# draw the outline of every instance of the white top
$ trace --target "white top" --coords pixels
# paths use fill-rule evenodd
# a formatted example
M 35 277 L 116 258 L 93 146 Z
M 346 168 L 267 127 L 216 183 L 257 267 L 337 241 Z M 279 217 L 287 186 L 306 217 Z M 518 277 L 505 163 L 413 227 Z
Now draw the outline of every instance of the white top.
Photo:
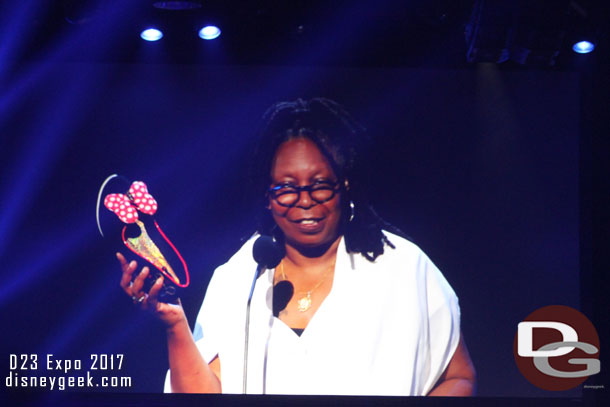
M 441 273 L 426 255 L 414 244 L 400 237 L 384 232 L 397 248 L 385 247 L 385 252 L 372 263 L 359 254 L 347 254 L 343 238 L 339 244 L 332 290 L 317 311 L 300 337 L 290 328 L 272 314 L 272 287 L 274 270 L 267 270 L 258 278 L 251 305 L 247 393 L 262 394 L 361 395 L 425 395 L 431 390 L 451 359 L 459 342 L 460 314 L 457 296 Z M 245 320 L 246 303 L 256 266 L 252 256 L 253 237 L 226 263 L 216 270 L 211 280 L 196 323 L 194 336 L 201 354 L 208 363 L 218 354 L 221 365 L 222 393 L 242 393 Z M 168 374 L 165 391 L 171 391 Z

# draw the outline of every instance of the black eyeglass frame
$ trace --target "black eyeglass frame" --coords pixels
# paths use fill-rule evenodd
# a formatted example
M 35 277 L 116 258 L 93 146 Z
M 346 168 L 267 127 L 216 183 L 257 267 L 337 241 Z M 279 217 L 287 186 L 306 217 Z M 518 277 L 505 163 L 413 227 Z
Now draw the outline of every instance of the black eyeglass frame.
M 267 192 L 270 197 L 279 205 L 287 208 L 294 207 L 301 200 L 301 192 L 304 191 L 308 192 L 310 199 L 318 204 L 323 204 L 333 199 L 340 190 L 341 185 L 339 182 L 329 181 L 317 181 L 311 184 L 303 186 L 298 186 L 290 184 L 282 184 L 269 188 Z M 287 204 L 281 203 L 278 199 L 277 191 L 288 186 L 296 191 L 297 197 L 293 204 Z M 323 200 L 316 199 L 312 195 L 312 191 L 314 191 L 315 187 L 322 185 L 327 185 L 331 187 L 332 194 L 327 198 Z

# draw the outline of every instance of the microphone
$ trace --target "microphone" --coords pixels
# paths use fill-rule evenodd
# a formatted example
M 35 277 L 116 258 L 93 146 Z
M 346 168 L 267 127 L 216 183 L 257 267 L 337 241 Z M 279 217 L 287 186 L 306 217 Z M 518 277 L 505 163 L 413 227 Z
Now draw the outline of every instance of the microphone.
M 265 269 L 275 268 L 281 261 L 285 255 L 285 247 L 276 241 L 270 236 L 262 235 L 254 242 L 253 249 L 253 259 L 257 262 L 257 266 L 252 283 L 247 303 L 245 329 L 244 352 L 243 387 L 243 394 L 247 394 L 247 379 L 249 331 L 251 302 L 256 282 L 261 273 Z
M 260 269 L 265 268 L 270 269 L 276 267 L 281 261 L 285 255 L 285 247 L 274 240 L 271 236 L 262 235 L 254 242 L 253 249 L 253 256 L 255 261 L 257 262 Z
M 294 287 L 292 283 L 286 280 L 284 280 L 279 282 L 274 286 L 272 294 L 272 309 L 274 317 L 279 317 L 280 312 L 284 310 L 292 298 L 294 294 Z

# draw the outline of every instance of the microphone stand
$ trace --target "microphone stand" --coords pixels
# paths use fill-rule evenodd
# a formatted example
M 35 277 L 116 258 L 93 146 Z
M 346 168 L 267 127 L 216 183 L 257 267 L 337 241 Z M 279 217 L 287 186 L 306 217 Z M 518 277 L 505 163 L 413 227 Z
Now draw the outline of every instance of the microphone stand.
M 247 303 L 245 329 L 244 352 L 243 385 L 243 394 L 247 394 L 247 381 L 248 359 L 250 324 L 251 305 L 253 294 L 257 280 L 264 269 L 270 269 L 276 267 L 281 261 L 285 254 L 285 250 L 283 246 L 279 245 L 272 237 L 262 235 L 254 242 L 253 249 L 253 257 L 257 264 L 256 272 L 253 279 Z
M 258 278 L 265 266 L 261 264 L 258 264 L 251 287 L 247 303 L 246 316 L 245 329 L 244 352 L 243 382 L 243 388 L 242 393 L 247 395 L 247 378 L 248 360 L 249 338 L 249 331 L 251 308 L 251 303 L 255 286 Z

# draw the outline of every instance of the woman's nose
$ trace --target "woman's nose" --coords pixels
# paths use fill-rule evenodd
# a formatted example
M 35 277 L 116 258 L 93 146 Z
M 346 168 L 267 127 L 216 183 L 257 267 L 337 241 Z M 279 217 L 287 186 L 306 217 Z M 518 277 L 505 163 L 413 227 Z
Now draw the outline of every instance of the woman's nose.
M 310 196 L 309 192 L 305 190 L 300 190 L 299 193 L 297 201 L 295 205 L 296 206 L 304 209 L 308 209 L 315 205 L 316 205 L 316 203 Z

